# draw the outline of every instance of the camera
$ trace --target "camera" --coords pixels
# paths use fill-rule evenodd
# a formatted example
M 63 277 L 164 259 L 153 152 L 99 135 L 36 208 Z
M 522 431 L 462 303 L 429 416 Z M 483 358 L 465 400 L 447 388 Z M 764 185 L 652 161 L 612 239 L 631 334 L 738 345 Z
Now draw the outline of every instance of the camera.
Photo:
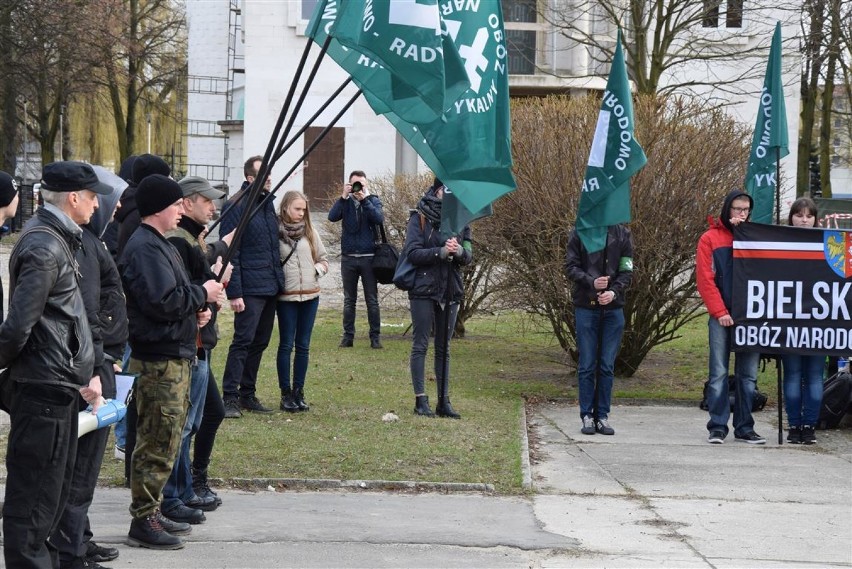
M 363 191 L 363 186 L 361 182 L 357 181 L 355 181 L 351 186 L 351 193 L 359 193 Z

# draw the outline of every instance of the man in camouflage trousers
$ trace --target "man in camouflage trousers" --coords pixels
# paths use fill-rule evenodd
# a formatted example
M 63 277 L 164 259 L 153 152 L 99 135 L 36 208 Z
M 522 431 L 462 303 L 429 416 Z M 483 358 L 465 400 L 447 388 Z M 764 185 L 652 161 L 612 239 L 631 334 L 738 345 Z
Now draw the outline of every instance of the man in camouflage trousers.
M 136 200 L 142 223 L 129 240 L 122 253 L 119 266 L 126 295 L 129 324 L 129 341 L 132 353 L 128 371 L 138 375 L 135 390 L 138 417 L 136 445 L 131 460 L 131 513 L 133 517 L 127 541 L 128 545 L 156 549 L 178 549 L 185 545 L 179 536 L 191 532 L 189 524 L 171 521 L 160 513 L 160 499 L 177 454 L 187 410 L 191 362 L 195 358 L 198 330 L 210 321 L 211 311 L 206 304 L 216 302 L 223 290 L 222 284 L 210 279 L 201 285 L 191 283 L 178 253 L 163 235 L 176 228 L 183 213 L 183 193 L 177 182 L 159 174 L 146 177 L 137 188 Z

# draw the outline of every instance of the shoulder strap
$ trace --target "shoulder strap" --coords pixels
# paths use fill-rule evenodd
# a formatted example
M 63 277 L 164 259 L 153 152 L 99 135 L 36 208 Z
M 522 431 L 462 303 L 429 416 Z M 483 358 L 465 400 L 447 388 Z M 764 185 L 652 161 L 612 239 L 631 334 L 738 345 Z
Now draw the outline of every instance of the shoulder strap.
M 13 265 L 18 253 L 20 244 L 24 241 L 24 237 L 31 233 L 37 232 L 48 233 L 58 240 L 64 250 L 69 262 L 73 268 L 75 274 L 78 281 L 81 277 L 79 270 L 79 266 L 75 257 L 72 253 L 65 239 L 56 231 L 46 226 L 36 226 L 28 229 L 22 232 L 10 255 L 10 266 Z M 14 287 L 14 281 L 9 284 Z
M 380 232 L 381 242 L 384 243 L 388 243 L 384 226 L 383 224 L 378 224 L 378 227 Z
M 296 250 L 296 248 L 298 245 L 300 239 L 296 239 L 292 247 L 290 252 L 286 257 L 281 263 L 281 267 L 285 266 Z

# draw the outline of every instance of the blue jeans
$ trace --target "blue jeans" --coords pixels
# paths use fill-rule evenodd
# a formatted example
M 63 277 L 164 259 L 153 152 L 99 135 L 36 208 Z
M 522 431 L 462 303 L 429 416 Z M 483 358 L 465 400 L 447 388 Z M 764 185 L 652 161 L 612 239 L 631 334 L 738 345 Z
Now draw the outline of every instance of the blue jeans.
M 125 449 L 127 432 L 127 421 L 125 416 L 114 425 L 114 432 L 116 445 Z M 124 354 L 122 360 L 122 370 L 126 373 L 131 353 L 130 345 L 126 344 Z
M 826 356 L 808 355 L 804 356 L 791 354 L 783 356 L 784 386 L 784 397 L 789 427 L 806 425 L 813 426 L 817 424 L 823 393 L 823 379 Z
M 355 257 L 343 255 L 341 261 L 341 275 L 344 295 L 343 318 L 343 338 L 353 339 L 355 332 L 355 322 L 356 304 L 358 296 L 358 281 L 360 277 L 363 287 L 369 325 L 369 338 L 374 339 L 380 338 L 380 327 L 381 323 L 377 284 L 372 268 L 373 256 Z
M 312 332 L 319 303 L 319 297 L 305 301 L 278 301 L 277 310 L 280 340 L 277 352 L 277 369 L 279 386 L 283 394 L 291 391 L 290 358 L 295 344 L 295 356 L 293 360 L 292 390 L 303 389 L 309 362 L 309 350 Z
M 708 325 L 709 335 L 709 378 L 707 397 L 710 419 L 707 424 L 708 431 L 722 431 L 726 436 L 729 430 L 727 424 L 731 413 L 728 381 L 731 350 L 731 334 L 734 326 L 724 327 L 714 318 L 710 317 Z M 735 364 L 735 401 L 733 413 L 734 434 L 741 436 L 754 431 L 754 420 L 752 416 L 752 408 L 756 386 L 756 378 L 760 356 L 759 352 L 738 352 L 734 354 Z
M 614 380 L 614 362 L 620 347 L 624 326 L 624 315 L 622 309 L 600 310 L 577 308 L 575 311 L 576 337 L 579 354 L 578 369 L 578 383 L 580 414 L 581 418 L 587 415 L 601 419 L 607 419 L 610 411 L 612 389 Z M 602 320 L 603 327 L 601 336 L 602 344 L 599 363 L 597 360 L 599 328 Z M 597 378 L 597 395 L 595 387 L 596 366 L 598 371 Z
M 162 510 L 166 511 L 191 499 L 194 493 L 192 484 L 190 450 L 192 436 L 196 433 L 201 423 L 206 395 L 209 373 L 209 350 L 204 360 L 199 359 L 196 365 L 192 365 L 189 394 L 189 406 L 186 419 L 181 436 L 181 441 L 178 454 L 171 473 L 163 490 Z
M 263 353 L 269 343 L 274 324 L 277 296 L 244 296 L 243 300 L 245 304 L 245 310 L 234 314 L 234 330 L 232 342 L 230 346 L 222 379 L 222 389 L 224 400 L 255 397 L 257 377 Z

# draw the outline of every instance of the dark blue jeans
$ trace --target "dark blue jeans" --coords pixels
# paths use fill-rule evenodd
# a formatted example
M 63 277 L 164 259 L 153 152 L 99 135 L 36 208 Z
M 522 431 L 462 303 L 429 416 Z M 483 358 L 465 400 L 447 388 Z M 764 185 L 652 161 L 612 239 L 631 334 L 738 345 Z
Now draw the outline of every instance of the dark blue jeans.
M 612 390 L 614 379 L 614 362 L 620 347 L 624 326 L 623 309 L 597 310 L 577 308 L 575 314 L 577 344 L 579 353 L 578 370 L 578 383 L 580 414 L 581 418 L 587 415 L 601 419 L 607 419 L 610 411 Z M 598 341 L 601 322 L 603 326 L 601 337 L 602 341 L 600 359 L 598 363 Z M 595 402 L 595 386 L 596 366 L 598 370 L 597 379 L 597 399 Z
M 343 255 L 341 262 L 341 273 L 344 296 L 343 319 L 343 334 L 344 338 L 352 339 L 355 334 L 355 317 L 358 294 L 358 280 L 361 279 L 366 304 L 369 327 L 369 335 L 371 339 L 379 339 L 381 331 L 380 327 L 381 323 L 377 284 L 372 267 L 373 256 L 355 257 Z
M 783 356 L 784 388 L 784 396 L 788 422 L 791 427 L 805 425 L 814 426 L 818 422 L 823 392 L 823 378 L 825 367 L 825 356 L 810 355 L 806 356 L 789 354 Z
M 222 381 L 223 399 L 232 399 L 253 397 L 256 392 L 257 376 L 263 353 L 269 343 L 274 324 L 277 296 L 244 296 L 245 310 L 234 315 L 234 332 L 227 359 Z
M 731 334 L 733 327 L 723 327 L 716 318 L 710 317 L 708 325 L 709 335 L 709 382 L 707 392 L 707 401 L 710 418 L 707 424 L 708 431 L 720 430 L 727 435 L 728 431 L 727 423 L 731 413 L 728 381 L 731 350 Z M 744 435 L 754 430 L 754 420 L 751 412 L 756 386 L 756 379 L 760 355 L 758 352 L 736 352 L 735 357 L 735 402 L 733 416 L 734 435 Z
M 295 344 L 295 356 L 293 360 L 292 390 L 303 389 L 309 362 L 309 350 L 312 332 L 319 303 L 319 297 L 305 301 L 278 301 L 277 310 L 280 339 L 277 354 L 277 367 L 279 386 L 283 394 L 291 391 L 290 357 Z

